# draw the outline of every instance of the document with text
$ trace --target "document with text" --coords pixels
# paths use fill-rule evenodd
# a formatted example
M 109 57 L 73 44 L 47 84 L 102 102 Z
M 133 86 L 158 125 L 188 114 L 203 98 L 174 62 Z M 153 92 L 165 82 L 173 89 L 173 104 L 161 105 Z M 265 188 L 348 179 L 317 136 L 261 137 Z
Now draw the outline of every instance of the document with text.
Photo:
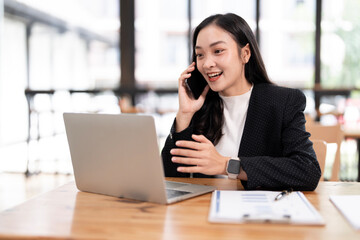
M 307 199 L 302 192 L 293 192 L 289 194 L 277 201 L 274 199 L 282 192 L 272 191 L 234 191 L 223 190 L 219 191 L 214 191 L 212 195 L 210 210 L 208 220 L 215 223 L 248 223 L 252 222 L 296 224 L 301 225 L 324 225 L 325 223 L 322 217 Z

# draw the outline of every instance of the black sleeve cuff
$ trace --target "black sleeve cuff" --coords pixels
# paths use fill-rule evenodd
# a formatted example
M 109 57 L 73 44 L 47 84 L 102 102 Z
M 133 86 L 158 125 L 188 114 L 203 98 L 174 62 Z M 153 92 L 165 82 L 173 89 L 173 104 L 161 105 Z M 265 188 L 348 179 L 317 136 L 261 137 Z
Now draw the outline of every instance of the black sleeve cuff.
M 172 138 L 174 145 L 176 141 L 181 140 L 192 140 L 193 128 L 193 126 L 192 121 L 189 126 L 190 127 L 188 127 L 182 131 L 177 133 L 175 127 L 176 129 L 176 117 L 174 121 L 174 122 L 171 128 L 169 136 L 171 140 Z

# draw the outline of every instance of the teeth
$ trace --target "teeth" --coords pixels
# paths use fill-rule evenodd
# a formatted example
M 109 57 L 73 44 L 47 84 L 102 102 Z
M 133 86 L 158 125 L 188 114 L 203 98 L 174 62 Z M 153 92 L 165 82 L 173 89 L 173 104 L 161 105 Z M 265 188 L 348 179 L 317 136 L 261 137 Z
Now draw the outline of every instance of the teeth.
M 211 78 L 214 77 L 221 75 L 221 71 L 220 73 L 213 73 L 207 75 Z

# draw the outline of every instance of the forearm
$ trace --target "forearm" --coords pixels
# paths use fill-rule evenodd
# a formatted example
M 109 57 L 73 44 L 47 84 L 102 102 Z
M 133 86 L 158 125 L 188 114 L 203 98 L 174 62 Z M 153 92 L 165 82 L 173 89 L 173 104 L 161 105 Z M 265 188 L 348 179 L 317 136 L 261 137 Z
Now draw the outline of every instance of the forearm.
M 172 162 L 171 159 L 173 155 L 169 152 L 175 147 L 176 147 L 175 142 L 179 140 L 191 140 L 191 136 L 193 133 L 193 129 L 191 125 L 186 128 L 182 131 L 178 132 L 175 130 L 177 121 L 177 119 L 175 119 L 173 124 L 171 128 L 169 136 L 168 136 L 161 153 L 164 168 L 165 176 L 168 177 L 188 177 L 189 175 L 190 174 L 180 173 L 176 169 L 181 165 Z
M 161 155 L 163 162 L 164 172 L 166 177 L 188 177 L 189 175 L 190 174 L 181 173 L 177 171 L 177 169 L 179 166 L 179 164 L 176 164 L 171 161 L 172 155 L 170 152 L 171 149 L 176 146 L 173 143 L 173 139 L 171 139 L 170 135 L 169 135 L 162 150 Z
M 185 130 L 187 128 L 188 128 L 191 122 L 192 118 L 194 114 L 195 113 L 183 113 L 179 111 L 178 111 L 176 116 L 175 127 L 175 131 L 178 133 Z
M 318 183 L 321 173 L 317 166 L 317 162 L 316 158 L 309 156 L 295 156 L 291 158 L 282 157 L 280 158 L 264 156 L 258 157 L 242 157 L 242 166 L 248 177 L 246 189 L 269 189 L 280 190 L 292 187 L 295 190 L 311 191 L 315 189 Z

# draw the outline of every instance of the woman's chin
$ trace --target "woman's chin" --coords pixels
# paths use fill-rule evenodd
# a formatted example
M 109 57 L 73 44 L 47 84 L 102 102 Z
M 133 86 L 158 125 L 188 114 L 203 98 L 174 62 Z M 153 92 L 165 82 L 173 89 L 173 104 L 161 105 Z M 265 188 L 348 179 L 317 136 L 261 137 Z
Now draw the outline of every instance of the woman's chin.
M 224 89 L 222 88 L 219 86 L 217 85 L 219 84 L 214 84 L 210 83 L 209 85 L 211 90 L 215 92 L 220 92 Z

